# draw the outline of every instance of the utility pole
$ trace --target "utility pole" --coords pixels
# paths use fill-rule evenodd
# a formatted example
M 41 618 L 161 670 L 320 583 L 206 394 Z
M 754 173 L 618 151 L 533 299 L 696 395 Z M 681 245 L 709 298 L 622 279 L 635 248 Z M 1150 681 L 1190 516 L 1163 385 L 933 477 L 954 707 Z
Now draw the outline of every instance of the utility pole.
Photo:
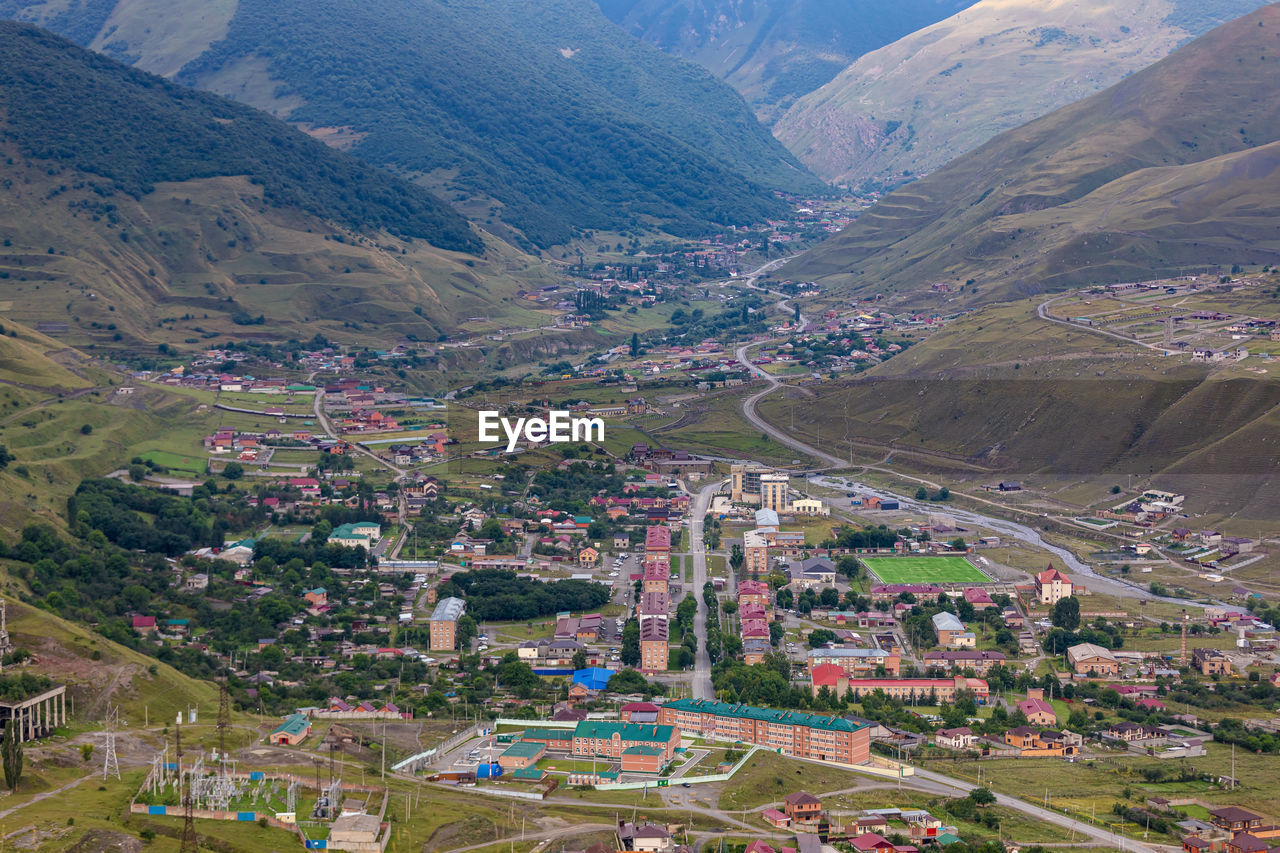
M 113 774 L 117 779 L 121 778 L 116 748 L 115 729 L 119 720 L 119 707 L 108 705 L 105 722 L 106 738 L 103 772 L 103 780 Z
M 225 678 L 220 682 L 219 706 L 217 722 L 219 760 L 226 760 L 226 737 L 230 725 L 229 714 L 229 696 Z
M 182 800 L 184 821 L 180 844 L 180 853 L 199 853 L 199 847 L 194 825 L 193 807 L 191 786 L 187 785 L 182 791 Z M 177 733 L 178 773 L 180 781 L 182 776 L 180 724 L 176 728 Z

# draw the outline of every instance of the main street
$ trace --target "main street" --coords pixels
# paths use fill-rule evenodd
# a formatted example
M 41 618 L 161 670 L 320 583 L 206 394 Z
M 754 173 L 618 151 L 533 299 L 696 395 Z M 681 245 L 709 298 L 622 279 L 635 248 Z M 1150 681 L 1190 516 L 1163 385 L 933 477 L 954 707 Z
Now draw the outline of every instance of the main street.
M 697 699 L 714 699 L 714 690 L 711 679 L 711 665 L 707 649 L 706 636 L 707 606 L 702 597 L 702 590 L 707 580 L 706 560 L 707 555 L 703 537 L 705 519 L 712 497 L 724 484 L 718 479 L 705 485 L 695 494 L 691 508 L 688 527 L 689 542 L 688 547 L 694 567 L 692 588 L 687 593 L 696 596 L 698 608 L 694 618 L 694 631 L 698 641 L 692 685 L 692 696 Z

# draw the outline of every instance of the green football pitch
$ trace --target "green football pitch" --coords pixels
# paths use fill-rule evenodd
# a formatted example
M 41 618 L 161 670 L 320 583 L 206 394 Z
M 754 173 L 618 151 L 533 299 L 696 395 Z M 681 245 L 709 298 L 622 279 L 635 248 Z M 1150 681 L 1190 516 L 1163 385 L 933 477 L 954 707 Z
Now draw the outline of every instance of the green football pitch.
M 859 559 L 873 574 L 886 584 L 913 583 L 952 584 L 957 583 L 990 583 L 993 579 L 962 557 L 946 556 L 932 557 L 864 557 Z

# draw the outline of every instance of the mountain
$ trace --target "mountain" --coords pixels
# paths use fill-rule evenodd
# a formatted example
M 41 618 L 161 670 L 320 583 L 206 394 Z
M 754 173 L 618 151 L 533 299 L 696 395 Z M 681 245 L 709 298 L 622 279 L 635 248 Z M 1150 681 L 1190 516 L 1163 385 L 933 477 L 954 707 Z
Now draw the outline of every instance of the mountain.
M 1233 264 L 1271 264 L 1280 260 L 1280 232 L 1274 227 L 1280 204 L 1280 102 L 1268 96 L 1280 83 L 1280 5 L 1272 5 L 1228 23 L 1103 92 L 999 136 L 930 175 L 891 193 L 844 230 L 785 268 L 788 278 L 825 278 L 836 289 L 919 291 L 938 281 L 968 283 L 967 299 L 982 301 L 1088 284 L 1147 279 Z
M 699 63 L 740 91 L 763 121 L 771 124 L 799 97 L 821 87 L 860 55 L 884 46 L 970 6 L 976 0 L 863 0 L 855 5 L 843 0 L 596 0 L 606 16 L 637 37 L 669 53 Z
M 464 219 L 430 192 L 323 144 L 270 116 L 211 94 L 194 91 L 126 66 L 29 25 L 0 21 L 0 150 L 7 160 L 0 188 L 0 279 L 4 279 L 5 315 L 25 322 L 56 324 L 59 336 L 74 344 L 128 347 L 255 331 L 255 326 L 293 324 L 286 337 L 311 337 L 316 331 L 356 337 L 360 324 L 378 323 L 378 340 L 412 334 L 431 340 L 469 315 L 497 311 L 522 281 L 542 281 L 540 265 L 494 239 L 489 249 Z
M 57 11 L 30 2 L 0 0 L 0 13 L 35 19 L 122 59 L 269 111 L 364 159 L 423 181 L 494 230 L 510 224 L 538 247 L 567 241 L 578 229 L 620 230 L 657 225 L 682 234 L 702 233 L 710 225 L 754 223 L 784 211 L 776 191 L 812 192 L 823 188 L 755 119 L 740 95 L 702 69 L 643 44 L 609 22 L 591 0 L 390 0 L 231 0 L 213 5 L 181 0 L 166 5 L 146 0 L 79 0 Z
M 1123 3 L 1081 3 L 1074 0 L 982 0 L 955 15 L 858 59 L 822 88 L 798 100 L 776 124 L 774 134 L 816 174 L 832 183 L 865 188 L 890 188 L 934 170 L 1001 133 L 1103 89 L 1165 57 L 1177 47 L 1219 25 L 1265 5 L 1263 0 L 1133 0 Z

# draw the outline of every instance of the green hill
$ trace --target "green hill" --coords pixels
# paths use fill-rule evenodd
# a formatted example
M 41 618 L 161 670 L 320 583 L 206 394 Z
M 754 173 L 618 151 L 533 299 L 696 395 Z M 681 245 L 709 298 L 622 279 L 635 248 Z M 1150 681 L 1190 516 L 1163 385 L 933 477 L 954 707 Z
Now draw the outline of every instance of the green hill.
M 816 191 L 821 187 L 754 118 L 740 96 L 699 67 L 669 57 L 612 26 L 591 0 L 424 0 L 390 0 L 375 4 L 344 0 L 238 0 L 213 6 L 182 0 L 162 9 L 156 3 L 103 0 L 55 12 L 42 5 L 8 0 L 0 11 L 41 20 L 121 59 L 176 75 L 177 80 L 265 109 L 374 164 L 388 166 L 438 189 L 451 201 L 467 201 L 473 218 L 492 229 L 511 224 L 540 247 L 566 241 L 579 229 L 617 230 L 658 225 L 684 235 L 703 231 L 710 224 L 757 222 L 784 210 L 774 191 Z
M 0 317 L 63 326 L 55 334 L 74 345 L 133 349 L 247 331 L 244 325 L 289 325 L 288 337 L 308 338 L 318 332 L 344 339 L 362 338 L 390 342 L 410 334 L 427 341 L 453 329 L 468 316 L 500 316 L 516 289 L 546 282 L 542 265 L 495 239 L 486 251 L 480 235 L 460 215 L 427 191 L 306 136 L 289 125 L 242 105 L 138 71 L 28 25 L 0 21 L 0 148 L 7 159 L 0 199 L 0 280 L 5 284 Z
M 840 0 L 760 0 L 748 4 L 723 0 L 596 0 L 606 15 L 626 30 L 669 53 L 699 63 L 740 91 L 764 122 L 771 123 L 796 99 L 824 85 L 856 58 L 936 22 L 973 4 L 974 0 L 864 0 L 854 5 Z
M 964 299 L 981 302 L 1089 283 L 1138 280 L 1238 263 L 1273 263 L 1280 258 L 1280 235 L 1274 228 L 1276 190 L 1280 188 L 1275 141 L 1280 140 L 1280 103 L 1264 95 L 1280 84 L 1280 6 L 1269 6 L 1219 28 L 1107 90 L 998 137 L 929 176 L 892 193 L 845 230 L 786 268 L 789 278 L 823 278 L 841 290 L 920 291 L 937 281 L 969 283 Z
M 891 187 L 933 171 L 999 134 L 1099 91 L 1156 62 L 1187 41 L 1265 4 L 1262 0 L 1136 0 L 1119 4 L 1056 2 L 1040 0 L 982 0 L 963 11 L 860 58 L 823 87 L 799 100 L 775 125 L 775 135 L 822 179 L 851 186 Z

